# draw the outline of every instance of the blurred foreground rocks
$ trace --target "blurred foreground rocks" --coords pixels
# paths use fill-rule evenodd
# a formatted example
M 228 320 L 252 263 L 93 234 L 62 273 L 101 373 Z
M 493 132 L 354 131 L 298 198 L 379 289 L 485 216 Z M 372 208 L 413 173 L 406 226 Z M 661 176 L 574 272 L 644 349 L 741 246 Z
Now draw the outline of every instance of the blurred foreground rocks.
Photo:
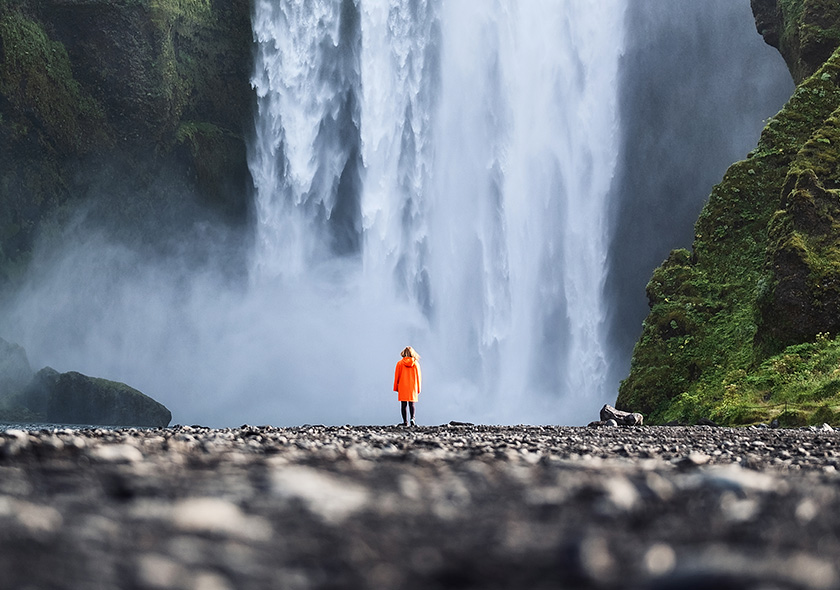
M 832 429 L 737 429 L 702 427 L 643 427 L 601 428 L 450 425 L 412 428 L 367 426 L 278 428 L 245 426 L 231 430 L 180 426 L 163 429 L 48 429 L 0 431 L 0 570 L 4 587 L 61 588 L 309 589 L 316 588 L 593 588 L 606 589 L 735 588 L 840 588 L 840 434 Z
M 60 373 L 47 366 L 36 373 L 31 368 L 24 349 L 0 338 L 0 421 L 15 422 L 40 422 L 87 425 L 156 427 L 167 427 L 171 421 L 171 412 L 162 404 L 124 383 L 87 376 L 77 372 Z

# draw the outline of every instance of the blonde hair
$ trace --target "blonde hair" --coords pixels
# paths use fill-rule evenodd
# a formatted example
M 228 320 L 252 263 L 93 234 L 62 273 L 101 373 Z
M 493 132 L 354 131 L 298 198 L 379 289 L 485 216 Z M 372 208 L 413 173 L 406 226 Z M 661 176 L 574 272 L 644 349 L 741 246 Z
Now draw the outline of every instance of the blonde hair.
M 420 360 L 420 355 L 410 346 L 406 346 L 401 353 L 401 357 L 411 357 L 416 360 Z

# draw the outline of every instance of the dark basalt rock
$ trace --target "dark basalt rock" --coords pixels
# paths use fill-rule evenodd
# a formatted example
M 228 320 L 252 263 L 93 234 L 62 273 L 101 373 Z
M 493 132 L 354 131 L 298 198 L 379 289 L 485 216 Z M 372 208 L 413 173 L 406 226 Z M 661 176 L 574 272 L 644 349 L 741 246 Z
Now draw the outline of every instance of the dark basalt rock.
M 121 219 L 140 217 L 146 211 L 168 221 L 188 195 L 195 195 L 197 201 L 235 226 L 246 222 L 250 208 L 247 188 L 250 183 L 243 130 L 249 127 L 253 95 L 249 84 L 252 43 L 249 0 L 212 0 L 205 2 L 110 0 L 17 0 L 0 3 L 0 226 L 0 286 L 13 283 L 28 260 L 41 224 L 83 199 L 95 198 L 103 193 L 119 205 Z M 144 190 L 152 180 L 163 177 L 182 186 L 168 191 Z
M 171 412 L 160 403 L 124 383 L 86 376 L 77 372 L 60 373 L 48 366 L 33 375 L 23 348 L 0 339 L 0 420 L 19 422 L 39 421 L 52 423 L 118 426 L 167 427 L 171 420 Z
M 47 422 L 71 424 L 89 424 L 123 426 L 167 427 L 171 420 L 171 412 L 163 405 L 133 388 L 123 383 L 87 376 L 77 372 L 58 373 L 48 367 L 36 374 L 31 393 L 41 404 L 45 402 L 44 413 Z
M 642 412 L 650 425 L 675 421 L 692 424 L 704 416 L 722 425 L 768 423 L 777 418 L 782 426 L 835 423 L 840 387 L 833 383 L 835 339 L 840 332 L 840 231 L 840 210 L 838 206 L 840 126 L 840 3 L 817 0 L 751 0 L 757 27 L 769 44 L 779 48 L 798 87 L 785 107 L 767 122 L 755 149 L 743 160 L 732 165 L 712 192 L 698 219 L 691 250 L 675 250 L 654 273 L 646 288 L 650 309 L 634 352 L 629 375 L 621 384 L 615 406 Z M 822 355 L 827 358 L 823 374 L 807 363 Z M 783 372 L 790 383 L 798 383 L 796 392 L 775 379 Z
M 643 425 L 643 415 L 639 413 L 628 412 L 617 409 L 607 404 L 605 404 L 600 411 L 600 420 L 606 423 L 613 421 L 616 425 L 639 426 Z

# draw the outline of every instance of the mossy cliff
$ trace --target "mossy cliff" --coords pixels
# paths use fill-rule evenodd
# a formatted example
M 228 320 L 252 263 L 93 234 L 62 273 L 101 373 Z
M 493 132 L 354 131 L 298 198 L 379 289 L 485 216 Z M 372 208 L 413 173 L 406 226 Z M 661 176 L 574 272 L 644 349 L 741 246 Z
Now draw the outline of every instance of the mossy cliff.
M 676 250 L 654 273 L 646 289 L 651 310 L 634 351 L 630 374 L 620 387 L 617 407 L 645 413 L 649 422 L 692 421 L 705 417 L 724 424 L 744 424 L 777 419 L 784 425 L 840 421 L 840 339 L 840 270 L 840 50 L 840 5 L 830 0 L 752 0 L 757 26 L 769 43 L 779 48 L 799 85 L 790 101 L 766 126 L 755 150 L 743 161 L 733 164 L 711 195 L 696 224 L 692 251 Z
M 0 286 L 24 266 L 40 226 L 58 210 L 95 192 L 109 195 L 111 208 L 123 214 L 130 209 L 167 208 L 166 199 L 193 198 L 233 221 L 245 219 L 248 175 L 243 134 L 251 112 L 250 70 L 251 66 L 250 0 L 5 0 L 0 3 Z M 179 189 L 148 203 L 132 203 L 157 191 L 148 188 L 164 173 L 179 178 Z
M 798 84 L 811 75 L 828 59 L 840 43 L 840 5 L 834 0 L 751 0 L 751 4 L 756 21 L 757 28 L 767 43 L 779 50 L 786 62 L 796 84 Z

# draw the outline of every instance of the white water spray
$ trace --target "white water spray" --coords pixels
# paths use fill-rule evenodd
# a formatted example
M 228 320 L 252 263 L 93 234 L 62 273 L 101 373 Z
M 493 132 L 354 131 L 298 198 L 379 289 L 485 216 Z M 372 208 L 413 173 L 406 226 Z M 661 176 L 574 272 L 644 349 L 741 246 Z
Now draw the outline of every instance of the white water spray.
M 448 2 L 437 0 L 394 0 L 390 3 L 347 0 L 283 1 L 258 1 L 253 19 L 258 55 L 253 81 L 259 102 L 251 166 L 257 187 L 258 239 L 252 288 L 277 302 L 270 315 L 295 329 L 278 336 L 296 364 L 315 366 L 305 390 L 291 395 L 316 396 L 344 381 L 336 375 L 358 375 L 345 394 L 363 405 L 385 403 L 363 393 L 371 388 L 387 389 L 388 368 L 403 345 L 411 343 L 422 353 L 426 383 L 423 405 L 430 420 L 580 423 L 615 393 L 604 391 L 603 290 L 606 253 L 605 208 L 617 154 L 616 73 L 622 38 L 623 3 L 613 1 Z M 338 351 L 328 369 L 323 366 L 323 354 Z

